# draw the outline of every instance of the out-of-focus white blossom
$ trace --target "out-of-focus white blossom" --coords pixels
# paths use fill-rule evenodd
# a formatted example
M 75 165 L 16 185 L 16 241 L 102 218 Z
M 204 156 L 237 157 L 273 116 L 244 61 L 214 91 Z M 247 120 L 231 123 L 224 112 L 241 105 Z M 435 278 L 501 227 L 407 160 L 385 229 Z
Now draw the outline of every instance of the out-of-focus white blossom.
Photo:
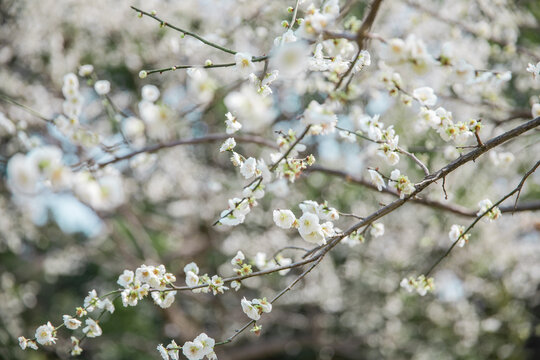
M 419 101 L 421 105 L 429 106 L 433 106 L 435 105 L 437 101 L 437 97 L 431 87 L 422 87 L 415 89 L 413 92 L 413 97 Z
M 239 52 L 235 54 L 236 69 L 238 70 L 242 77 L 246 78 L 252 73 L 255 71 L 255 66 L 252 61 L 252 56 L 249 54 Z
M 94 88 L 97 94 L 100 95 L 106 95 L 110 92 L 111 86 L 109 81 L 107 80 L 99 80 L 94 84 Z

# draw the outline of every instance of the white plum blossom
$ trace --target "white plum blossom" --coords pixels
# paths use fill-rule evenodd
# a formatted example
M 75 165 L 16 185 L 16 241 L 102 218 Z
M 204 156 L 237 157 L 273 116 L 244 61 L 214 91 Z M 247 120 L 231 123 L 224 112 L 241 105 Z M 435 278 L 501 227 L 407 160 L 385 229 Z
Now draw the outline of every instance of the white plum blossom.
M 94 85 L 94 89 L 98 95 L 106 95 L 110 92 L 111 86 L 109 81 L 107 80 L 98 80 Z
M 370 169 L 368 171 L 371 178 L 372 183 L 377 187 L 378 191 L 382 191 L 383 188 L 386 188 L 386 185 L 383 178 L 382 177 L 377 171 Z
M 3 136 L 10 135 L 14 135 L 16 131 L 16 128 L 12 121 L 6 117 L 4 113 L 0 111 L 0 137 Z
M 208 337 L 204 332 L 198 336 L 192 341 L 187 341 L 182 347 L 182 351 L 185 356 L 190 360 L 198 360 L 203 359 L 206 355 L 208 358 L 213 357 L 215 343 L 215 339 Z
M 251 210 L 249 203 L 244 199 L 237 198 L 233 198 L 228 201 L 229 206 L 227 210 L 222 211 L 220 215 L 221 219 L 219 221 L 222 225 L 235 226 L 239 224 L 244 222 L 246 216 Z
M 262 298 L 264 299 L 254 299 L 250 302 L 254 305 L 257 306 L 265 313 L 270 313 L 272 309 L 272 304 L 269 302 L 268 302 L 266 298 Z
M 168 308 L 171 306 L 175 299 L 176 291 L 168 291 L 164 292 L 152 292 L 151 295 L 154 302 L 156 304 L 162 308 Z
M 273 66 L 278 69 L 280 75 L 286 78 L 294 77 L 297 78 L 307 70 L 309 62 L 310 50 L 309 44 L 304 41 L 295 41 L 281 44 L 281 45 L 273 50 L 273 55 L 271 59 Z
M 105 310 L 111 313 L 111 314 L 114 313 L 115 309 L 114 305 L 110 299 L 103 299 L 98 302 L 98 308 L 102 310 Z
M 89 312 L 90 312 L 94 311 L 98 304 L 100 300 L 97 294 L 96 290 L 91 290 L 85 298 L 84 301 L 84 308 Z
M 102 335 L 102 330 L 101 328 L 95 320 L 88 317 L 85 321 L 86 327 L 83 328 L 83 333 L 85 333 L 87 337 L 91 338 L 96 337 L 98 337 Z
M 415 89 L 412 94 L 415 99 L 419 101 L 421 105 L 428 106 L 433 106 L 435 105 L 437 101 L 437 97 L 431 87 L 422 87 Z
M 34 194 L 37 190 L 39 179 L 39 169 L 36 163 L 29 158 L 22 154 L 18 153 L 11 157 L 7 165 L 7 169 L 8 183 L 13 191 L 27 195 Z
M 63 315 L 63 320 L 65 327 L 71 330 L 74 330 L 80 327 L 81 323 L 82 322 L 75 318 L 74 318 L 69 315 Z
M 382 223 L 372 223 L 370 233 L 374 238 L 384 235 L 385 229 L 384 224 Z
M 540 103 L 537 103 L 533 104 L 531 109 L 532 117 L 535 118 L 539 117 L 540 115 Z
M 407 291 L 410 292 L 416 291 L 420 296 L 425 296 L 429 292 L 433 291 L 434 285 L 433 278 L 427 278 L 423 275 L 421 275 L 416 278 L 412 277 L 401 279 L 400 286 Z
M 142 87 L 141 94 L 144 101 L 152 102 L 156 102 L 160 95 L 160 92 L 158 88 L 154 85 L 147 84 Z
M 299 226 L 298 230 L 302 238 L 306 241 L 316 244 L 321 245 L 326 243 L 325 235 L 322 227 L 319 222 L 319 217 L 315 214 L 309 212 L 305 212 L 298 220 Z
M 235 58 L 236 68 L 238 70 L 242 77 L 246 78 L 252 73 L 255 71 L 255 66 L 252 61 L 252 56 L 248 54 L 239 52 L 235 54 Z
M 254 299 L 249 301 L 244 297 L 241 301 L 241 306 L 244 313 L 251 319 L 256 321 L 260 319 L 262 313 L 268 313 L 272 311 L 272 307 L 271 303 L 266 300 L 266 298 L 260 299 Z
M 79 67 L 79 71 L 78 72 L 79 76 L 84 77 L 86 77 L 92 74 L 94 70 L 94 69 L 93 65 L 89 64 L 84 64 Z
M 187 357 L 188 360 L 199 360 L 203 358 L 204 356 L 203 348 L 203 344 L 201 342 L 197 341 L 186 341 L 182 347 L 183 354 Z
M 233 150 L 236 145 L 236 140 L 235 142 L 234 138 L 229 138 L 225 140 L 225 142 L 221 145 L 220 150 L 220 152 L 231 151 Z
M 258 309 L 249 301 L 244 297 L 241 301 L 241 306 L 243 311 L 250 319 L 255 320 L 259 320 L 260 318 L 260 313 Z
M 295 215 L 293 214 L 291 210 L 282 210 L 278 209 L 273 211 L 273 219 L 276 225 L 281 228 L 284 229 L 290 229 L 293 225 L 295 223 L 296 219 Z
M 449 237 L 452 242 L 454 242 L 458 241 L 457 245 L 458 247 L 462 247 L 467 243 L 470 236 L 470 234 L 464 234 L 465 229 L 464 226 L 453 224 L 449 233 Z
M 310 213 L 318 215 L 320 206 L 317 202 L 310 200 L 306 200 L 299 204 L 299 208 L 302 210 L 303 214 L 308 213 Z
M 397 168 L 391 172 L 389 183 L 389 186 L 391 182 L 392 184 L 398 192 L 400 194 L 400 198 L 404 198 L 407 194 L 408 195 L 412 194 L 415 190 L 415 186 L 410 181 L 406 175 L 401 175 L 399 170 Z
M 241 283 L 242 282 L 234 280 L 236 281 L 232 281 L 230 285 L 232 286 L 230 287 L 236 291 L 240 290 L 241 287 Z
M 214 295 L 217 295 L 218 293 L 223 294 L 225 290 L 226 290 L 230 289 L 224 285 L 223 279 L 219 276 L 218 275 L 214 275 L 211 279 L 211 288 Z
M 55 336 L 55 329 L 53 325 L 49 322 L 47 324 L 40 326 L 36 329 L 35 336 L 37 342 L 42 345 L 48 345 L 55 344 L 55 343 L 57 339 Z
M 242 251 L 239 250 L 236 255 L 235 255 L 231 261 L 232 266 L 241 265 L 245 259 L 245 256 Z
M 298 219 L 299 227 L 299 231 L 300 231 L 304 233 L 311 233 L 311 232 L 320 230 L 319 219 L 319 218 L 316 214 L 308 212 L 306 212 Z
M 179 347 L 177 343 L 173 340 L 171 340 L 171 341 L 167 346 L 166 348 L 169 356 L 170 356 L 171 360 L 179 360 Z
M 277 114 L 273 106 L 272 97 L 259 93 L 257 89 L 251 84 L 245 84 L 240 90 L 229 92 L 224 99 L 224 102 L 228 110 L 236 116 L 237 120 L 242 122 L 243 129 L 248 132 L 254 132 L 262 130 L 274 120 Z
M 515 158 L 514 154 L 510 152 L 498 152 L 494 150 L 491 150 L 489 154 L 490 159 L 495 166 L 507 167 L 508 166 L 512 163 L 514 162 Z
M 323 104 L 319 104 L 316 100 L 312 100 L 304 112 L 303 116 L 302 121 L 305 125 L 310 125 L 315 126 L 320 128 L 322 133 L 330 132 L 333 131 L 337 123 L 337 117 L 328 107 Z
M 163 360 L 170 360 L 168 352 L 164 346 L 162 345 L 164 344 L 159 344 L 156 349 L 157 349 L 161 356 Z
M 526 70 L 526 71 L 531 73 L 533 77 L 533 79 L 536 79 L 537 76 L 540 75 L 540 62 L 539 62 L 535 65 L 531 63 L 528 63 Z
M 188 264 L 183 268 L 183 270 L 186 274 L 191 271 L 192 272 L 195 274 L 199 274 L 199 268 L 195 262 L 192 262 Z
M 251 157 L 244 161 L 240 167 L 240 172 L 244 177 L 244 178 L 248 179 L 256 175 L 257 166 L 257 162 L 255 158 Z
M 27 339 L 25 337 L 21 336 L 19 337 L 18 338 L 19 345 L 23 351 L 24 350 L 27 348 L 34 349 L 32 350 L 37 350 L 38 348 L 37 344 L 35 340 Z
M 488 199 L 484 199 L 478 203 L 479 211 L 477 212 L 477 216 L 480 216 L 493 207 L 488 213 L 487 212 L 487 217 L 484 217 L 490 222 L 497 219 L 501 216 L 501 212 L 499 208 L 496 206 L 494 208 L 492 202 Z
M 227 118 L 225 122 L 226 124 L 226 133 L 228 134 L 232 134 L 238 131 L 242 128 L 242 124 L 236 120 L 238 119 L 231 114 L 231 112 L 229 112 L 225 114 L 226 118 Z
M 199 283 L 199 279 L 198 275 L 191 271 L 188 271 L 186 274 L 186 285 L 190 287 L 193 287 L 198 285 Z
M 116 283 L 123 287 L 126 287 L 133 282 L 135 278 L 134 276 L 134 272 L 129 270 L 124 270 L 123 274 L 120 275 Z

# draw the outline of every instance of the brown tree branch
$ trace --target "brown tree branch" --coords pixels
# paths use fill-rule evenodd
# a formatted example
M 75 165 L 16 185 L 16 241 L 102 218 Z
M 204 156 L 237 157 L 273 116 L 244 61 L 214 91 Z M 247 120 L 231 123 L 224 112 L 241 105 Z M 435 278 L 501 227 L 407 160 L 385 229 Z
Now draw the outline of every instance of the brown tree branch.
M 519 184 L 510 192 L 494 204 L 488 209 L 476 217 L 476 218 L 465 230 L 452 244 L 448 249 L 429 269 L 425 274 L 427 278 L 439 264 L 449 255 L 459 242 L 465 235 L 469 233 L 472 229 L 483 217 L 489 213 L 496 207 L 507 199 L 514 195 L 517 192 L 516 203 L 522 188 L 525 182 L 530 175 L 535 172 L 540 165 L 540 159 L 522 178 Z
M 410 201 L 417 204 L 441 210 L 465 217 L 476 217 L 476 212 L 460 205 L 449 203 L 445 203 L 427 198 L 416 197 L 410 200 Z M 304 172 L 319 172 L 342 178 L 347 182 L 362 186 L 374 191 L 378 191 L 377 187 L 368 180 L 348 173 L 340 170 L 336 170 L 317 165 L 316 165 L 304 170 Z M 516 207 L 515 212 L 531 211 L 540 210 L 540 201 L 533 201 L 520 204 Z M 397 197 L 401 196 L 397 192 L 387 188 L 383 188 L 380 192 Z M 514 206 L 499 207 L 502 213 L 514 212 Z
M 96 164 L 100 169 L 106 166 L 120 161 L 129 159 L 142 153 L 152 153 L 164 149 L 184 145 L 190 145 L 214 142 L 224 140 L 230 137 L 234 137 L 235 141 L 239 143 L 252 143 L 271 148 L 277 149 L 277 145 L 274 143 L 262 137 L 253 135 L 243 135 L 235 136 L 231 134 L 221 133 L 217 133 L 213 134 L 209 134 L 205 136 L 187 139 L 180 139 L 169 142 L 156 144 L 145 147 L 122 156 L 118 156 L 110 160 Z

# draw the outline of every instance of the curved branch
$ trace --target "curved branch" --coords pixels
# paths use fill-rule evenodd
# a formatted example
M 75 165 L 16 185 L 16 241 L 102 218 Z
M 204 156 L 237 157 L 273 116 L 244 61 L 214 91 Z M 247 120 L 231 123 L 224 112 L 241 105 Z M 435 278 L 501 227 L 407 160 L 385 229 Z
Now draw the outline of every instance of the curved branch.
M 163 26 L 165 26 L 195 38 L 207 45 L 228 53 L 233 54 L 233 55 L 237 53 L 236 51 L 229 49 L 207 40 L 196 34 L 187 30 L 185 30 L 176 26 L 172 25 L 152 14 L 139 9 L 133 6 L 129 6 L 134 10 L 155 20 L 159 22 Z
M 427 198 L 416 197 L 410 200 L 413 203 L 448 212 L 461 216 L 468 217 L 476 217 L 476 212 L 460 205 L 449 203 L 445 203 Z M 343 179 L 347 182 L 359 185 L 374 191 L 379 192 L 376 186 L 366 179 L 344 172 L 344 171 L 332 169 L 317 165 L 316 165 L 304 170 L 306 172 L 319 172 L 339 177 Z M 540 210 L 540 201 L 533 201 L 520 204 L 515 208 L 515 212 L 531 211 Z M 391 195 L 395 197 L 399 197 L 398 193 L 388 188 L 383 188 L 380 192 Z M 514 212 L 514 206 L 499 207 L 502 213 Z
M 410 200 L 414 199 L 414 197 L 430 185 L 446 176 L 458 168 L 467 163 L 476 159 L 493 148 L 530 130 L 535 128 L 540 125 L 540 116 L 534 119 L 496 137 L 484 143 L 484 145 L 480 146 L 450 163 L 436 172 L 428 176 L 421 182 L 415 185 L 416 189 L 413 193 L 402 199 L 399 199 L 385 206 L 349 228 L 339 237 L 333 240 L 337 243 L 344 237 L 347 236 L 358 229 L 371 223 L 397 209 Z
M 102 168 L 113 163 L 129 159 L 142 153 L 152 153 L 164 149 L 184 145 L 190 145 L 215 142 L 217 141 L 224 140 L 230 137 L 233 137 L 232 134 L 220 133 L 213 134 L 209 134 L 205 136 L 188 139 L 182 139 L 164 143 L 160 143 L 143 148 L 121 156 L 118 156 L 110 160 L 97 164 L 98 168 Z M 271 148 L 277 149 L 277 145 L 260 136 L 250 135 L 245 135 L 241 136 L 234 136 L 235 141 L 241 143 L 252 143 Z
M 530 175 L 535 172 L 540 165 L 540 159 L 522 178 L 518 186 L 494 204 L 488 209 L 476 217 L 476 218 L 467 228 L 452 244 L 447 250 L 429 269 L 425 274 L 427 278 L 439 264 L 449 255 L 459 242 L 465 235 L 469 233 L 472 229 L 483 217 L 489 213 L 496 207 L 510 197 L 517 193 L 516 203 L 519 197 L 519 194 L 525 182 Z

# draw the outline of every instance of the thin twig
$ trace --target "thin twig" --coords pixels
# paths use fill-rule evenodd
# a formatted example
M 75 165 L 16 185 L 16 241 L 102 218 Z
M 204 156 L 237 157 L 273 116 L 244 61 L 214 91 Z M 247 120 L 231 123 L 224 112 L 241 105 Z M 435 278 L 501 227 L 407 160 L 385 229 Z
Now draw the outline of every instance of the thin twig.
M 507 199 L 514 195 L 517 191 L 518 195 L 521 189 L 526 180 L 540 165 L 540 161 L 538 161 L 523 177 L 517 187 L 507 194 L 494 204 L 488 209 L 476 217 L 476 218 L 467 228 L 452 244 L 447 250 L 429 269 L 425 274 L 427 278 L 439 264 L 449 255 L 459 242 L 465 235 L 469 233 L 472 229 L 483 217 L 489 213 L 496 207 Z M 516 200 L 517 203 L 517 197 Z
M 163 20 L 152 14 L 139 9 L 133 6 L 131 8 L 139 13 L 147 16 L 159 22 L 163 26 L 165 26 L 180 32 L 183 34 L 188 35 L 197 39 L 207 45 L 215 48 L 230 54 L 236 54 L 237 52 L 233 50 L 227 48 L 205 39 L 198 35 L 192 32 L 178 27 L 170 24 Z
M 236 66 L 236 62 L 230 62 L 228 63 L 215 64 L 203 65 L 179 65 L 165 68 L 149 70 L 145 70 L 148 75 L 155 73 L 161 74 L 164 72 L 173 71 L 183 69 L 198 68 L 205 69 L 218 68 L 231 67 Z M 269 56 L 265 55 L 261 56 L 252 57 L 251 62 L 260 62 L 268 60 Z
M 54 123 L 53 119 L 48 118 L 31 108 L 23 104 L 4 94 L 0 93 L 0 99 L 1 99 L 18 107 L 38 118 L 48 123 Z
M 411 202 L 432 208 L 449 212 L 458 215 L 466 217 L 476 217 L 476 212 L 455 204 L 448 204 L 427 198 L 417 196 L 409 201 Z M 336 170 L 317 165 L 316 165 L 304 170 L 307 172 L 321 172 L 330 175 L 342 178 L 347 182 L 362 186 L 374 191 L 378 191 L 378 188 L 373 183 L 366 179 L 345 172 L 340 170 Z M 540 201 L 535 201 L 537 202 L 524 203 L 516 207 L 515 212 L 540 210 Z M 398 193 L 387 188 L 383 188 L 380 192 L 397 197 L 401 196 Z M 513 212 L 513 206 L 510 207 L 501 207 L 500 209 L 502 213 Z
M 189 145 L 207 143 L 224 140 L 232 136 L 230 134 L 222 133 L 224 134 L 217 133 L 213 134 L 209 134 L 205 136 L 187 139 L 182 139 L 164 143 L 160 143 L 145 147 L 122 156 L 118 156 L 110 160 L 97 164 L 100 169 L 106 166 L 120 161 L 129 159 L 142 153 L 152 153 L 164 149 L 184 145 Z M 252 143 L 271 148 L 278 148 L 275 144 L 261 137 L 244 135 L 245 136 L 235 136 L 235 141 L 239 143 Z

